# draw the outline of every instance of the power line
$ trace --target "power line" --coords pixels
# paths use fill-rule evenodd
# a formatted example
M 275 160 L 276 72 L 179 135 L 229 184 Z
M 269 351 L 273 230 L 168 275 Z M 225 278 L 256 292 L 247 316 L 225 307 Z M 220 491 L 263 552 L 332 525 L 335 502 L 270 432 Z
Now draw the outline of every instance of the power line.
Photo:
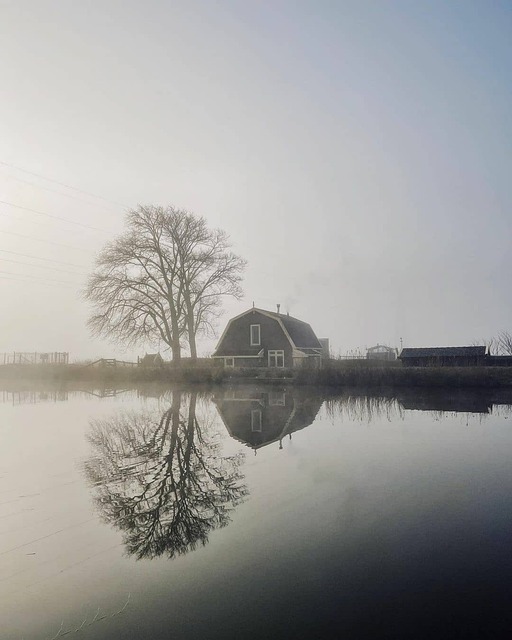
M 88 275 L 83 272 L 70 272 L 69 269 L 67 270 L 44 265 L 39 265 L 31 263 L 5 258 L 0 258 L 0 262 L 7 262 L 24 265 L 38 268 L 38 269 L 42 268 L 65 273 L 69 274 L 84 275 Z
M 77 251 L 81 251 L 90 254 L 94 252 L 81 248 L 75 247 L 62 243 L 55 242 L 47 240 L 36 238 L 33 236 L 21 234 L 15 232 L 9 231 L 1 231 L 0 233 L 5 234 L 13 235 L 28 239 L 33 240 L 40 242 L 44 242 L 53 245 L 65 247 Z
M 53 282 L 75 286 L 76 286 L 74 282 L 69 281 L 65 281 L 51 278 L 39 278 L 39 277 L 26 274 L 22 274 L 15 272 L 0 270 L 0 274 L 7 274 L 11 276 L 15 276 L 21 278 L 28 278 L 32 280 L 35 280 L 47 282 Z
M 70 219 L 40 211 L 27 207 L 15 204 L 4 200 L 0 200 L 0 204 L 8 205 L 9 206 L 24 210 L 36 215 L 39 215 L 54 219 L 59 221 L 64 222 L 103 233 L 111 234 L 111 232 L 100 228 L 78 222 L 70 220 Z
M 0 165 L 6 166 L 22 172 L 54 183 L 64 187 L 75 191 L 87 195 L 100 199 L 116 206 L 120 206 L 124 209 L 129 208 L 124 205 L 104 197 L 82 189 L 73 186 L 45 176 L 41 174 L 27 170 L 23 168 L 19 167 L 7 162 L 0 160 Z
M 55 194 L 74 199 L 80 202 L 90 205 L 95 206 L 99 206 L 94 203 L 79 197 L 75 195 L 63 192 L 56 189 L 51 189 L 50 187 L 46 187 L 39 185 L 34 182 L 22 179 L 13 175 L 9 174 L 7 178 L 32 186 L 38 189 L 48 191 Z M 105 210 L 108 211 L 109 210 L 105 206 Z
M 18 284 L 23 283 L 23 285 L 34 285 L 38 287 L 45 286 L 49 287 L 53 287 L 61 289 L 64 288 L 72 289 L 76 290 L 76 285 L 68 285 L 60 284 L 49 282 L 39 282 L 27 280 L 22 279 L 18 277 L 2 276 L 0 274 L 0 281 L 11 281 Z
M 42 261 L 55 263 L 70 266 L 82 268 L 88 268 L 84 265 L 78 265 L 73 263 L 45 258 L 41 257 L 9 250 L 0 249 L 0 252 L 18 256 L 41 260 Z
M 77 228 L 63 228 L 63 225 L 59 222 L 36 220 L 21 218 L 15 213 L 8 213 L 4 211 L 0 211 L 0 218 L 4 219 L 7 217 L 24 225 L 37 225 L 38 230 L 41 227 L 55 231 L 56 229 L 56 225 L 58 225 L 58 229 L 59 235 L 63 233 L 67 233 L 71 234 L 78 233 L 82 234 L 82 238 L 84 233 L 98 233 L 96 232 L 90 232 L 86 230 Z

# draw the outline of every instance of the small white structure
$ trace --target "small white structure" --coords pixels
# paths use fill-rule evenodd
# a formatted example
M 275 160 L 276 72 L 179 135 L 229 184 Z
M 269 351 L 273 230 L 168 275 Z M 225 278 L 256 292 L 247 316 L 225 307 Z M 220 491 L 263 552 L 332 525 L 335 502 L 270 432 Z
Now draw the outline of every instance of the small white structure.
M 388 361 L 393 361 L 397 359 L 397 350 L 393 348 L 383 345 L 377 344 L 376 346 L 372 347 L 367 350 L 366 358 L 368 359 Z

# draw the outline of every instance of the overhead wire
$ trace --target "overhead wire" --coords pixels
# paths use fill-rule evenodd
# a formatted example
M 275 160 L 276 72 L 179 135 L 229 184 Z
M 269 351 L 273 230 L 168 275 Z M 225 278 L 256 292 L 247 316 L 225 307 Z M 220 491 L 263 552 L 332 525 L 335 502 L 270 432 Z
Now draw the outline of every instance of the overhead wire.
M 4 161 L 0 161 L 0 165 L 9 167 L 16 170 L 42 179 L 51 182 L 80 193 L 85 194 L 123 208 L 124 209 L 129 208 L 123 204 L 109 199 L 91 192 L 48 177 L 38 173 L 23 168 Z
M 31 263 L 15 260 L 7 258 L 0 257 L 0 264 L 3 262 L 8 262 L 21 265 L 35 267 L 39 269 L 41 268 L 73 275 L 81 275 L 85 276 L 88 275 L 84 272 L 71 272 L 65 269 L 61 269 L 57 267 L 53 267 L 44 265 L 39 265 Z
M 27 274 L 21 274 L 16 272 L 12 272 L 3 270 L 0 270 L 0 274 L 7 274 L 10 276 L 15 276 L 21 278 L 28 278 L 32 280 L 35 280 L 47 282 L 55 282 L 63 284 L 68 284 L 74 286 L 75 284 L 74 282 L 61 280 L 50 278 L 41 278 Z
M 66 244 L 52 241 L 34 237 L 29 235 L 16 233 L 16 232 L 2 230 L 1 232 L 2 234 L 7 233 L 5 234 L 13 235 L 24 238 L 59 246 L 65 247 L 71 249 L 75 251 L 80 251 L 91 254 L 95 252 L 78 247 L 71 246 Z
M 112 233 L 110 231 L 82 223 L 71 220 L 70 219 L 40 211 L 27 207 L 6 201 L 0 199 L 0 204 L 6 205 L 23 210 L 27 211 L 35 215 L 38 215 L 53 219 L 70 224 L 93 230 L 99 232 L 107 234 Z
M 76 234 L 80 234 L 80 238 L 83 239 L 85 234 L 93 233 L 98 234 L 99 232 L 76 228 L 63 228 L 63 224 L 56 221 L 36 220 L 20 218 L 16 213 L 8 213 L 4 211 L 0 211 L 0 219 L 4 219 L 8 218 L 22 224 L 22 227 L 37 225 L 33 232 L 37 232 L 42 228 L 53 232 L 57 231 L 60 237 L 63 233 L 71 234 L 71 237 L 76 238 Z M 87 237 L 88 241 L 96 242 L 96 238 Z M 0 229 L 0 234 L 3 232 Z
M 88 200 L 79 197 L 73 194 L 68 193 L 40 185 L 39 185 L 34 182 L 23 179 L 18 177 L 11 174 L 7 174 L 7 179 L 11 179 L 34 187 L 38 189 L 47 191 L 59 195 L 93 206 L 98 206 L 98 203 L 94 203 Z M 102 208 L 106 211 L 113 211 L 109 208 L 112 206 L 119 207 L 122 205 L 109 205 L 108 209 L 104 204 Z
M 26 257 L 43 261 L 48 262 L 70 266 L 82 268 L 87 268 L 86 265 L 78 265 L 74 263 L 46 258 L 23 253 L 10 250 L 0 249 L 0 252 L 23 257 Z
M 55 287 L 61 289 L 65 287 L 69 289 L 76 289 L 76 285 L 60 284 L 44 281 L 40 281 L 42 282 L 28 280 L 17 277 L 5 276 L 0 275 L 0 281 L 10 281 L 17 284 L 23 283 L 23 285 L 34 285 L 38 287 Z

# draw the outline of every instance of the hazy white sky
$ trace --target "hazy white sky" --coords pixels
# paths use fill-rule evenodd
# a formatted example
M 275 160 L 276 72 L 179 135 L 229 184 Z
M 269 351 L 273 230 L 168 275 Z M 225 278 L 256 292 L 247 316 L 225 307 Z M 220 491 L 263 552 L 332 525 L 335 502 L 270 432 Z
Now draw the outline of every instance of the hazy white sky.
M 512 8 L 508 2 L 311 1 L 221 2 L 0 0 L 0 351 L 69 351 L 72 359 L 123 354 L 119 348 L 90 338 L 85 326 L 88 310 L 78 293 L 101 245 L 122 228 L 124 210 L 139 203 L 172 204 L 205 216 L 211 225 L 228 231 L 236 251 L 248 259 L 244 301 L 227 303 L 223 322 L 252 305 L 275 310 L 275 304 L 312 324 L 318 335 L 330 337 L 335 352 L 381 343 L 425 346 L 466 344 L 512 326 L 511 274 Z M 199 351 L 210 352 L 214 343 L 203 340 Z

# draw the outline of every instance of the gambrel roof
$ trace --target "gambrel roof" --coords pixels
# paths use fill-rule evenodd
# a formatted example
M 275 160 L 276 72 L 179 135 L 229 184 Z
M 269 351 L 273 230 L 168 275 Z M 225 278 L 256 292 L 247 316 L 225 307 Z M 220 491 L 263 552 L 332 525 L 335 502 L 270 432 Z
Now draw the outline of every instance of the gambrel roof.
M 273 319 L 278 322 L 292 347 L 308 355 L 320 355 L 316 350 L 321 350 L 322 346 L 310 325 L 303 321 L 288 315 L 269 311 L 254 307 L 229 320 L 229 321 L 218 343 L 215 351 L 213 357 L 230 356 L 234 354 L 221 349 L 222 343 L 232 323 L 248 314 L 254 313 L 258 313 Z M 255 357 L 260 354 L 261 348 L 259 345 L 257 348 L 248 349 L 244 349 L 244 353 L 251 357 Z
M 312 348 L 317 349 L 322 347 L 311 326 L 307 323 L 291 316 L 287 314 L 283 314 L 257 309 L 259 311 L 282 322 L 292 341 L 294 346 L 299 349 L 306 348 Z

